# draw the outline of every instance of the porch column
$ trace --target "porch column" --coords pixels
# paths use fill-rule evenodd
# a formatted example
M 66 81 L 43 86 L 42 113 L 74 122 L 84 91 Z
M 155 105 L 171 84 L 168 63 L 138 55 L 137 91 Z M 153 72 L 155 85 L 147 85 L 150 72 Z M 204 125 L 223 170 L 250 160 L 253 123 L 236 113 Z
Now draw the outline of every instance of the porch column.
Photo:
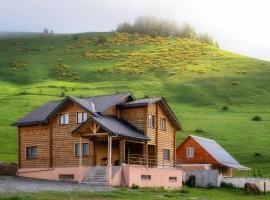
M 109 134 L 108 137 L 108 161 L 107 165 L 110 166 L 112 165 L 112 138 Z
M 83 158 L 82 160 L 83 156 L 82 158 L 83 154 L 82 156 L 83 152 L 82 142 L 82 138 L 80 135 L 79 147 L 80 146 L 79 162 L 79 170 L 78 174 L 79 172 L 78 182 L 80 183 L 82 182 L 84 177 L 83 176 Z
M 112 135 L 111 137 L 108 133 L 108 154 L 107 158 L 108 156 L 107 163 L 107 176 L 108 182 L 110 185 L 112 173 L 111 169 L 112 161 Z
M 145 160 L 146 160 L 145 164 L 148 168 L 149 163 L 148 150 L 148 146 L 147 142 L 145 142 L 144 147 L 144 154 Z
M 82 156 L 83 152 L 82 141 L 82 137 L 80 137 L 80 148 L 79 161 L 79 166 L 82 166 L 83 164 L 83 160 L 82 158 L 83 154 Z

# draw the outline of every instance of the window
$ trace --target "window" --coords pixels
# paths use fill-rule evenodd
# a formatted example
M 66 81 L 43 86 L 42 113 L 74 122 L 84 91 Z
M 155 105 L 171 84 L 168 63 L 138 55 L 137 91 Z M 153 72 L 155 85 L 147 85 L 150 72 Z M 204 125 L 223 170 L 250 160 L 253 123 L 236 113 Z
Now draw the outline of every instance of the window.
M 77 115 L 77 123 L 80 124 L 86 121 L 87 119 L 87 113 L 85 112 L 78 112 Z
M 26 147 L 26 159 L 37 159 L 37 146 L 32 146 L 30 147 Z
M 60 124 L 64 124 L 65 125 L 69 124 L 69 114 L 60 114 Z
M 163 159 L 166 160 L 170 160 L 170 150 L 168 149 L 164 149 L 163 152 Z
M 169 182 L 177 182 L 177 177 L 175 177 L 169 176 Z
M 166 128 L 166 118 L 161 118 L 161 125 L 160 123 L 161 130 L 164 130 L 165 132 Z
M 141 180 L 151 180 L 151 175 L 141 175 Z
M 84 143 L 82 144 L 83 148 L 82 151 L 83 149 L 83 156 L 89 156 L 89 143 Z M 80 145 L 81 144 L 77 143 L 75 145 L 75 156 L 80 156 Z
M 154 128 L 155 126 L 155 116 L 153 115 L 149 115 L 149 127 Z
M 186 150 L 186 157 L 191 157 L 189 158 L 194 157 L 194 147 L 187 147 Z

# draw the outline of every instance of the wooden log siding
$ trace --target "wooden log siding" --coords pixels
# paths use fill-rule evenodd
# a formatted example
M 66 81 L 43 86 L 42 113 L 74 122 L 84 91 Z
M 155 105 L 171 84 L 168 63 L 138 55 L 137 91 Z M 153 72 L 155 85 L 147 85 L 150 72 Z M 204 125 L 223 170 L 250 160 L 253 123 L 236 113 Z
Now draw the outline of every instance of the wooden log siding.
M 19 127 L 19 131 L 20 137 L 19 135 L 20 142 L 19 140 L 20 145 L 19 150 L 20 156 L 19 154 L 20 162 L 19 160 L 20 166 L 20 168 L 46 168 L 50 166 L 50 162 L 49 147 L 48 143 L 49 141 L 49 127 L 48 125 L 44 125 L 40 126 L 38 125 L 36 126 Z M 30 147 L 28 146 L 37 146 L 37 159 L 26 159 L 26 147 Z
M 152 140 L 147 143 L 154 146 L 155 144 L 156 152 L 155 156 L 157 157 L 157 161 L 159 165 L 163 165 L 163 163 L 166 164 L 167 165 L 173 163 L 174 160 L 175 162 L 175 136 L 176 132 L 174 127 L 165 113 L 159 103 L 149 104 L 147 111 L 147 123 L 146 121 L 147 127 L 147 136 Z M 169 161 L 165 161 L 163 162 L 163 150 L 166 149 L 170 150 L 170 159 Z M 151 128 L 149 125 L 149 115 L 154 115 L 155 117 L 155 128 Z M 166 130 L 162 130 L 161 127 L 161 118 L 165 118 L 166 120 Z
M 75 157 L 75 144 L 80 142 L 78 137 L 72 136 L 71 132 L 81 124 L 77 124 L 77 112 L 85 112 L 85 110 L 75 104 L 70 102 L 60 111 L 56 114 L 51 123 L 52 123 L 53 139 L 52 137 L 53 161 L 53 167 L 64 167 L 79 166 L 79 157 Z M 89 143 L 89 151 L 90 155 L 86 157 L 83 157 L 83 166 L 89 166 L 92 164 L 93 148 L 93 143 L 88 139 L 83 139 L 82 142 L 85 143 Z M 59 124 L 59 114 L 69 113 L 69 125 L 63 125 Z
M 145 131 L 146 122 L 145 124 L 146 118 L 146 108 L 144 105 L 143 107 L 127 108 L 123 109 L 119 109 L 120 111 L 120 117 L 124 119 L 130 123 L 134 126 L 143 131 L 144 129 Z

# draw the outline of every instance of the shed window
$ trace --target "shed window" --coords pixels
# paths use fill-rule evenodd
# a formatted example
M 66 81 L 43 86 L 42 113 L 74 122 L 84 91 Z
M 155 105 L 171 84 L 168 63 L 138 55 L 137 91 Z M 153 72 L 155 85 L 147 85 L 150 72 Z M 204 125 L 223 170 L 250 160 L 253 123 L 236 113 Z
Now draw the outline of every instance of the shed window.
M 169 176 L 169 182 L 177 182 L 177 177 Z
M 26 159 L 37 159 L 37 146 L 32 146 L 30 147 L 26 147 Z
M 194 147 L 187 147 L 186 150 L 186 157 L 190 157 L 190 158 L 194 157 Z
M 87 113 L 85 112 L 78 112 L 77 115 L 77 123 L 80 124 L 86 121 L 87 119 Z
M 154 128 L 155 128 L 155 116 L 153 115 L 149 115 L 149 127 Z
M 166 129 L 166 118 L 161 118 L 161 125 L 160 123 L 161 130 L 165 131 Z
M 63 125 L 69 124 L 69 114 L 60 114 L 60 121 L 59 119 L 60 124 L 65 124 Z
M 82 144 L 83 148 L 82 151 L 83 149 L 83 156 L 89 156 L 89 143 L 84 143 Z M 76 143 L 75 146 L 75 156 L 80 156 L 80 143 Z
M 163 160 L 170 160 L 170 150 L 168 149 L 163 149 Z
M 141 175 L 141 180 L 151 180 L 151 175 Z

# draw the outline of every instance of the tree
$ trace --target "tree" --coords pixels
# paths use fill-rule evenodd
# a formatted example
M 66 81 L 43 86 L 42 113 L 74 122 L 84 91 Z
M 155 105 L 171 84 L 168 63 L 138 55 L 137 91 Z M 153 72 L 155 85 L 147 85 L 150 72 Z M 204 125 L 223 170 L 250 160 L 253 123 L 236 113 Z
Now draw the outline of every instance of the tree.
M 43 32 L 44 34 L 48 34 L 49 33 L 49 29 L 48 28 L 44 28 Z

